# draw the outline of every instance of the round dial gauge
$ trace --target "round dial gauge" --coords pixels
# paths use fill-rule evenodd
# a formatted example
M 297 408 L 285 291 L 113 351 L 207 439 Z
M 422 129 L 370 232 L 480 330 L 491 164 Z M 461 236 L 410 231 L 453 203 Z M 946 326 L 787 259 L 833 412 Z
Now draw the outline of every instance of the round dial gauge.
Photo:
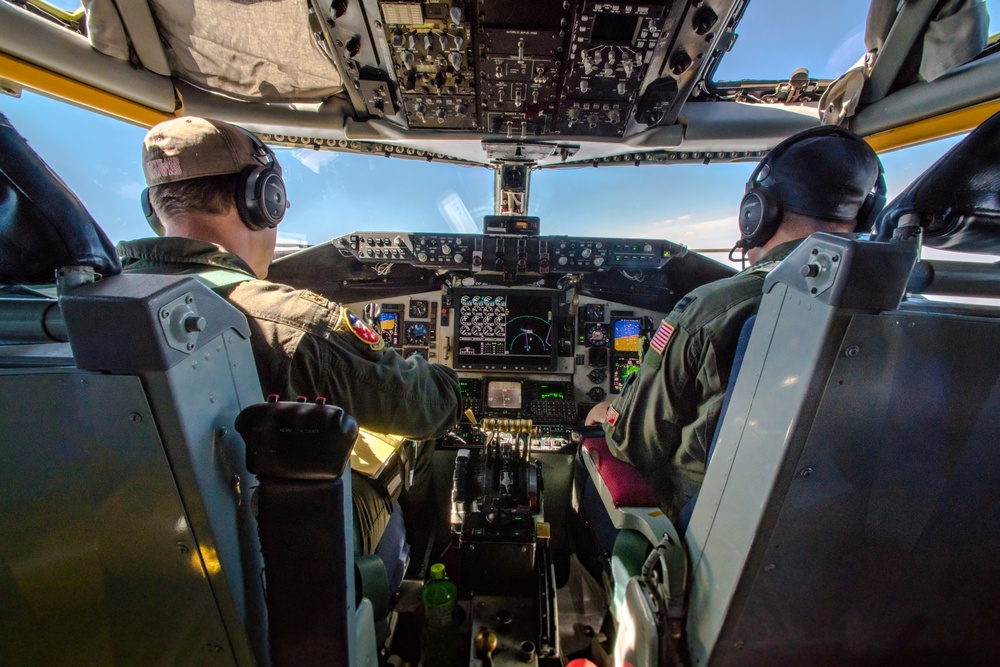
M 409 307 L 409 318 L 422 319 L 427 316 L 428 308 L 428 302 L 424 300 L 411 300 Z
M 423 346 L 427 345 L 428 333 L 428 326 L 424 323 L 416 322 L 418 323 L 407 323 L 405 331 L 405 340 L 406 344 Z
M 592 383 L 596 384 L 600 384 L 604 383 L 607 378 L 607 370 L 600 368 L 596 368 L 591 370 L 588 377 Z
M 585 341 L 586 345 L 590 347 L 606 347 L 609 342 L 609 335 L 607 326 L 604 324 L 593 324 L 587 327 Z

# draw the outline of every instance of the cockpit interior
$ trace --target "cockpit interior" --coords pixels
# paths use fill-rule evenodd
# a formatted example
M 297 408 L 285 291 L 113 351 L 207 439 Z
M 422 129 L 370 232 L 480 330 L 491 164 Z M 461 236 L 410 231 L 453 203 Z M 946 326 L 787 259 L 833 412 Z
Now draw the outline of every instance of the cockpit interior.
M 993 0 L 873 0 L 858 17 L 864 43 L 856 66 L 828 77 L 798 69 L 773 77 L 729 79 L 718 76 L 760 0 L 332 0 L 92 0 L 68 9 L 48 0 L 0 0 L 0 109 L 0 598 L 0 665 L 342 665 L 346 667 L 663 667 L 674 665 L 994 664 L 999 650 L 1000 527 L 1000 367 L 992 359 L 1000 338 L 1000 54 Z M 264 395 L 256 374 L 246 317 L 199 278 L 124 273 L 105 223 L 62 179 L 37 138 L 5 118 L 22 94 L 40 94 L 144 128 L 176 116 L 218 118 L 243 127 L 274 148 L 464 166 L 489 174 L 492 207 L 474 225 L 418 229 L 402 218 L 358 229 L 338 219 L 324 240 L 277 251 L 266 279 L 349 308 L 399 354 L 449 366 L 460 377 L 461 416 L 446 436 L 426 442 L 370 431 L 328 397 Z M 881 154 L 963 134 L 891 198 L 871 234 L 815 234 L 768 274 L 759 312 L 745 329 L 698 501 L 682 523 L 670 521 L 641 472 L 613 455 L 600 428 L 585 424 L 590 408 L 621 393 L 664 319 L 690 291 L 744 269 L 717 260 L 730 252 L 650 235 L 580 232 L 532 213 L 533 177 L 575 169 L 620 176 L 624 170 L 754 165 L 783 138 L 821 124 L 848 126 Z M 373 554 L 356 548 L 350 471 L 378 480 L 393 499 L 392 518 Z M 773 39 L 823 26 L 787 26 L 775 11 Z M 384 198 L 403 198 L 397 183 L 373 173 Z

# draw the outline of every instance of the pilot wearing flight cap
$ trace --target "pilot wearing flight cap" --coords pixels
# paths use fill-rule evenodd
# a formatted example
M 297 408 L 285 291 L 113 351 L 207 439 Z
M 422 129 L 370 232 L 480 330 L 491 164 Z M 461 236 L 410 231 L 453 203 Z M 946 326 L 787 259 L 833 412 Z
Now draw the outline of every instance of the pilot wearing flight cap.
M 363 428 L 422 440 L 444 435 L 457 421 L 461 397 L 456 373 L 443 365 L 429 363 L 417 355 L 406 359 L 385 345 L 380 335 L 349 310 L 319 294 L 265 281 L 276 244 L 277 229 L 287 206 L 281 168 L 271 150 L 250 133 L 221 121 L 187 117 L 162 122 L 147 133 L 141 154 L 147 188 L 142 195 L 143 211 L 158 237 L 119 243 L 117 249 L 126 272 L 197 275 L 247 316 L 252 334 L 250 340 L 263 393 L 279 395 L 283 399 L 324 397 L 353 416 Z M 351 479 L 361 553 L 373 553 L 392 512 L 392 499 L 380 486 L 356 472 Z
M 661 506 L 673 521 L 701 487 L 706 468 L 706 454 L 715 433 L 742 326 L 760 307 L 765 276 L 812 232 L 846 233 L 868 231 L 885 202 L 885 187 L 880 160 L 867 143 L 843 128 L 824 126 L 797 133 L 774 148 L 757 167 L 747 184 L 739 215 L 741 238 L 736 247 L 744 250 L 751 266 L 734 276 L 699 287 L 681 299 L 661 323 L 644 354 L 639 370 L 630 376 L 618 397 L 595 405 L 586 418 L 587 424 L 602 424 L 612 454 L 636 467 L 660 498 Z

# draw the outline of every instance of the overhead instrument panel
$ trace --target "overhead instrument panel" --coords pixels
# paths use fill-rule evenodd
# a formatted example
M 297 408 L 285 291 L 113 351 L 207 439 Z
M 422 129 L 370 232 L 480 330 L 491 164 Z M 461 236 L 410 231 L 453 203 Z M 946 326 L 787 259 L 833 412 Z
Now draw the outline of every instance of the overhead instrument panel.
M 445 2 L 380 2 L 385 27 L 385 33 L 398 83 L 403 99 L 405 113 L 410 126 L 440 129 L 479 129 L 476 89 L 472 21 L 474 5 L 467 2 L 449 0 Z
M 556 135 L 622 136 L 634 106 L 658 43 L 664 42 L 677 19 L 668 19 L 672 4 L 669 0 L 634 3 L 612 3 L 589 0 L 465 0 L 394 2 L 385 0 L 379 3 L 384 24 L 384 52 L 390 56 L 408 125 L 412 128 L 471 130 L 511 139 Z
M 631 113 L 640 86 L 663 30 L 671 2 L 651 2 L 640 4 L 618 2 L 614 3 L 588 1 L 584 3 L 575 23 L 568 55 L 564 91 L 561 101 L 558 127 L 563 134 L 620 136 Z

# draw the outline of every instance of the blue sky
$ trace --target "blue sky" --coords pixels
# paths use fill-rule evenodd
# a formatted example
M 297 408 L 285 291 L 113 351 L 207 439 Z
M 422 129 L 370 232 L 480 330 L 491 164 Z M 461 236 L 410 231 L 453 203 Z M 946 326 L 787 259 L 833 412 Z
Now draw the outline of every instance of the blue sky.
M 478 231 L 484 214 L 492 213 L 493 175 L 488 169 L 392 158 L 361 156 L 323 151 L 278 149 L 292 206 L 280 228 L 282 234 L 315 243 L 355 230 Z M 694 248 L 730 247 L 736 237 L 735 213 L 752 164 L 588 168 L 534 172 L 529 213 L 542 217 L 542 233 L 667 238 Z M 113 240 L 149 235 L 137 201 L 143 184 L 139 160 L 144 129 L 26 92 L 18 99 L 0 95 L 0 109 L 73 189 Z M 863 52 L 863 27 L 868 4 L 867 0 L 845 0 L 835 3 L 811 3 L 798 0 L 755 0 L 746 13 L 736 45 L 716 74 L 718 79 L 786 77 L 798 66 L 807 66 L 813 76 L 835 76 L 850 67 Z M 957 140 L 953 139 L 883 155 L 891 194 L 896 193 Z M 775 33 L 772 17 L 778 16 L 801 29 Z M 987 2 L 1000 13 L 1000 0 Z

